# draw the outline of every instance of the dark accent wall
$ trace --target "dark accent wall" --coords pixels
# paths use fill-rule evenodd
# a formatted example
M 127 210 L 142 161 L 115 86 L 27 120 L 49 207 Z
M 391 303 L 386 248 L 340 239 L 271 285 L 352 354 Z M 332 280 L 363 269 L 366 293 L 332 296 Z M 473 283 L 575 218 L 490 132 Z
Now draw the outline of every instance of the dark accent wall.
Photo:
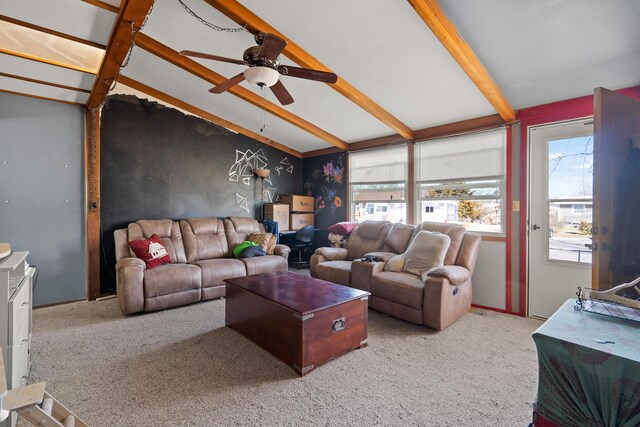
M 337 153 L 321 156 L 308 158 L 303 160 L 303 171 L 304 177 L 303 194 L 313 196 L 315 200 L 315 226 L 320 229 L 315 240 L 317 246 L 329 246 L 327 227 L 341 221 L 346 221 L 347 215 L 347 170 L 346 163 L 347 153 Z
M 109 98 L 103 110 L 101 126 L 101 215 L 105 261 L 102 267 L 101 293 L 110 292 L 115 288 L 115 260 L 113 231 L 139 219 L 245 216 L 260 218 L 261 186 L 251 171 L 262 166 L 272 171 L 270 177 L 264 181 L 264 202 L 275 201 L 280 194 L 300 194 L 302 189 L 302 160 L 291 155 L 193 116 L 186 115 L 177 110 L 131 96 L 117 95 Z

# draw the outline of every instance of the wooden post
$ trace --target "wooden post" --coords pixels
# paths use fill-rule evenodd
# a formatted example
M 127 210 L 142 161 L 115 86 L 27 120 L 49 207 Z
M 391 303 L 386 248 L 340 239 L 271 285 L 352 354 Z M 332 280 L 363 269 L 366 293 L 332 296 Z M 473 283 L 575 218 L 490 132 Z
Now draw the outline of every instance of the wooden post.
M 87 109 L 85 115 L 85 177 L 86 199 L 86 232 L 87 274 L 87 289 L 86 296 L 88 300 L 94 300 L 100 296 L 100 247 L 101 243 L 100 222 L 100 116 L 101 112 L 100 108 Z
M 407 143 L 407 153 L 408 161 L 407 166 L 408 170 L 407 183 L 406 204 L 407 224 L 416 224 L 416 191 L 415 168 L 414 154 L 415 150 L 415 143 L 411 141 Z

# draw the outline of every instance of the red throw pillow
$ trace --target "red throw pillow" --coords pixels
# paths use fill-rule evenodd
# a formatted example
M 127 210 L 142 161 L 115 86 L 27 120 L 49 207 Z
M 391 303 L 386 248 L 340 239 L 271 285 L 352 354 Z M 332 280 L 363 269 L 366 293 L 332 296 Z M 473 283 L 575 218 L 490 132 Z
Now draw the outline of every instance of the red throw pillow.
M 346 236 L 350 235 L 358 226 L 360 224 L 356 222 L 340 222 L 330 226 L 327 230 L 331 233 Z
M 161 239 L 155 233 L 148 239 L 132 240 L 129 244 L 136 257 L 142 259 L 145 263 L 147 268 L 151 269 L 160 265 L 173 262 L 165 247 Z

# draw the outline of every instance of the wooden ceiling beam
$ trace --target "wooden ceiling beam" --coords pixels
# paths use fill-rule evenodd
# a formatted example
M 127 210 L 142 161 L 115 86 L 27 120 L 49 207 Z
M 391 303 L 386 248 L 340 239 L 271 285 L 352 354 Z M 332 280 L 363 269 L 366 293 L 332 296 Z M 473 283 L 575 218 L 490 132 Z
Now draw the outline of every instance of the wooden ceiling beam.
M 82 0 L 82 1 L 113 13 L 117 13 L 119 12 L 119 8 L 117 7 L 102 1 L 98 0 Z
M 179 108 L 229 130 L 241 134 L 299 158 L 303 157 L 301 153 L 289 147 L 258 134 L 247 129 L 192 105 L 181 100 L 123 75 L 119 75 L 118 82 L 143 93 Z
M 0 72 L 0 76 L 15 79 L 26 81 L 39 84 L 46 85 L 59 88 L 86 93 L 90 93 L 90 91 L 85 89 L 60 84 L 41 80 L 29 78 L 8 73 Z
M 284 39 L 288 43 L 283 53 L 290 59 L 302 67 L 317 69 L 322 71 L 333 72 L 321 62 L 292 41 L 272 26 L 235 0 L 204 0 L 210 5 L 240 25 L 251 31 L 261 31 L 274 34 Z M 329 86 L 354 103 L 372 115 L 406 139 L 414 138 L 413 130 L 339 76 L 337 82 Z
M 418 142 L 430 139 L 447 137 L 457 135 L 465 134 L 499 127 L 507 124 L 498 113 L 493 115 L 485 116 L 416 130 L 415 133 L 416 137 L 412 142 Z M 354 151 L 392 146 L 408 142 L 397 135 L 388 135 L 388 136 L 373 138 L 352 143 L 349 144 L 348 151 Z M 343 151 L 332 147 L 310 151 L 303 153 L 303 158 L 315 157 L 327 154 L 337 153 Z
M 48 28 L 37 25 L 24 21 L 23 21 L 3 15 L 0 15 L 0 20 L 27 28 L 47 34 L 51 35 L 75 42 L 96 48 L 103 50 L 105 49 L 105 46 L 101 44 L 64 33 Z
M 135 32 L 139 30 L 155 0 L 123 0 L 122 4 L 114 25 L 99 72 L 93 86 L 87 105 L 88 109 L 97 107 L 103 103 L 110 87 L 117 76 L 131 46 L 132 38 L 132 25 Z
M 347 143 L 341 139 L 277 105 L 264 99 L 253 92 L 239 85 L 237 85 L 226 91 L 259 108 L 264 108 L 270 113 L 277 117 L 290 123 L 339 148 L 344 149 L 347 147 Z M 182 69 L 214 85 L 224 82 L 227 78 L 217 73 L 195 61 L 187 57 L 180 54 L 167 46 L 148 36 L 140 32 L 136 38 L 136 46 L 137 46 Z
M 78 66 L 68 64 L 35 56 L 26 54 L 22 52 L 13 51 L 0 47 L 0 54 L 5 54 L 13 56 L 46 64 L 68 69 L 94 75 L 97 74 L 93 70 L 86 68 Z
M 15 95 L 28 97 L 38 99 L 56 102 L 83 107 L 84 107 L 84 104 L 74 102 L 55 98 L 47 97 L 31 94 L 15 91 L 0 89 L 0 93 L 6 93 Z
M 503 95 L 501 91 L 465 40 L 459 35 L 455 26 L 443 12 L 437 0 L 407 0 L 464 71 L 505 121 L 510 122 L 515 120 L 516 112 Z

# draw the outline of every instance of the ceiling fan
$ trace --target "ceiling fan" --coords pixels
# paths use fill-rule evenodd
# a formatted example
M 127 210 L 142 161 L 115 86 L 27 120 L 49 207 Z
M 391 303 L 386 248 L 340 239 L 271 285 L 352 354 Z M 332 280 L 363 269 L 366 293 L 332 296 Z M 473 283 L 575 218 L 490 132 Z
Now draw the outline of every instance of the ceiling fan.
M 241 60 L 187 50 L 180 51 L 181 55 L 225 62 L 240 65 L 247 65 L 247 69 L 241 73 L 223 82 L 208 91 L 217 95 L 223 92 L 245 80 L 260 87 L 269 87 L 281 104 L 286 105 L 293 103 L 293 98 L 284 86 L 279 80 L 279 76 L 283 75 L 329 83 L 336 83 L 337 75 L 330 72 L 279 64 L 278 57 L 287 45 L 286 41 L 271 33 L 259 32 L 253 36 L 258 46 L 252 46 L 245 50 Z

